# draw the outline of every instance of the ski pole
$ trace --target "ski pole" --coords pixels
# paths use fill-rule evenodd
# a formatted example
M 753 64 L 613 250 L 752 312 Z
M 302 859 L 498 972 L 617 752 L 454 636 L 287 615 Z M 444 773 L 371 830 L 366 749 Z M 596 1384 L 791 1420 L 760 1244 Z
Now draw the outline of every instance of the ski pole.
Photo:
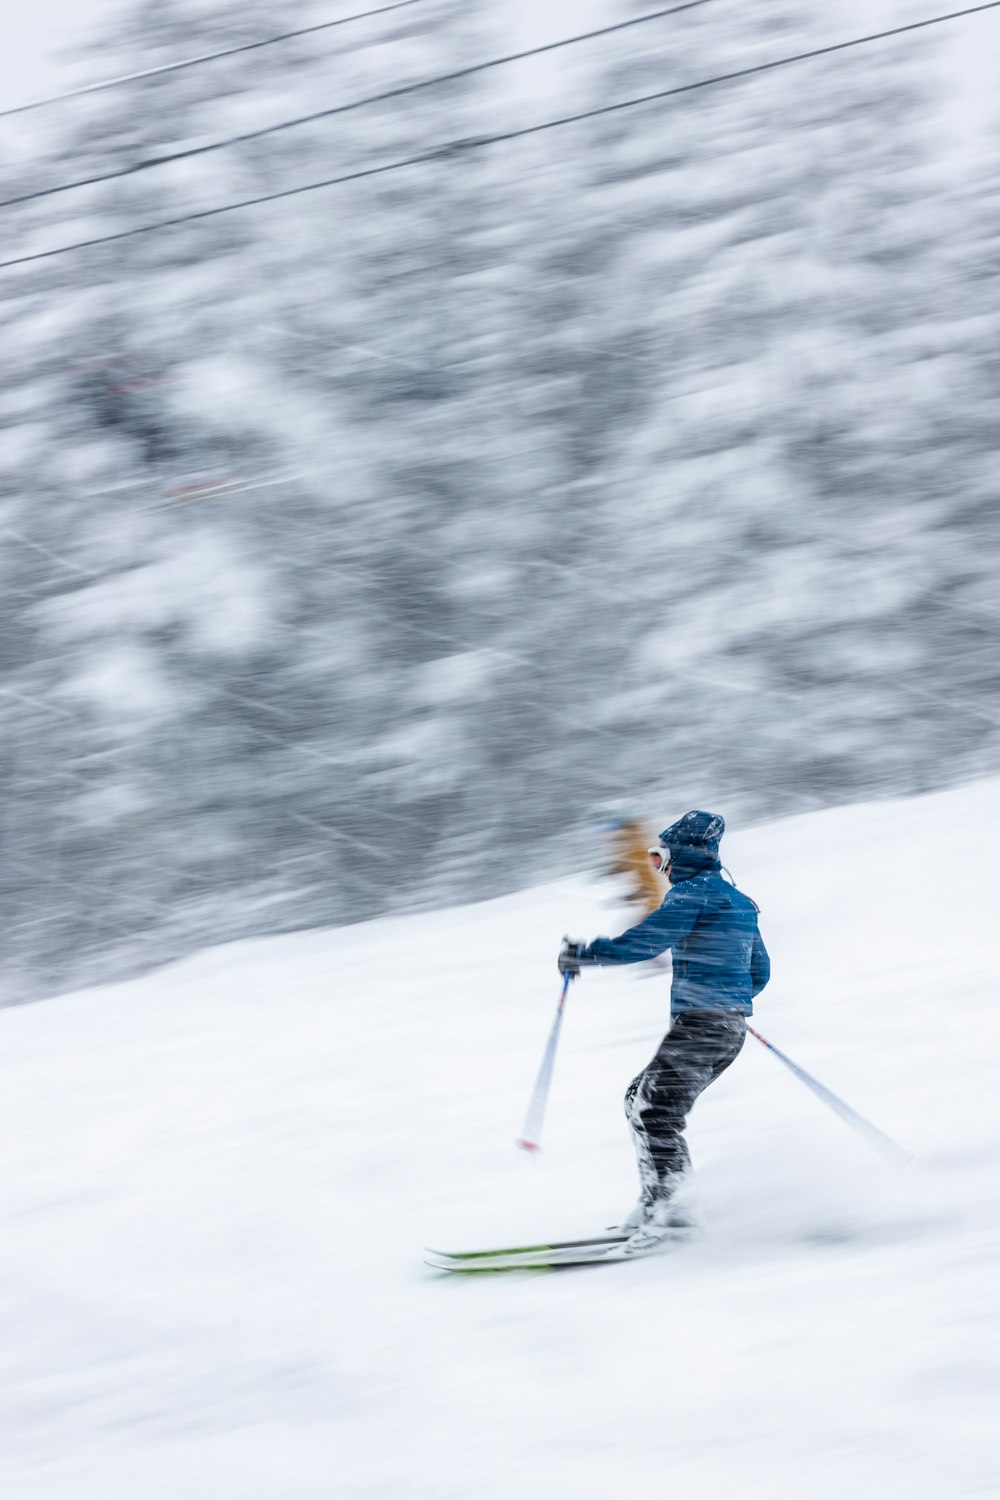
M 522 1134 L 516 1141 L 517 1146 L 526 1151 L 540 1151 L 540 1136 L 567 994 L 572 975 L 567 971 L 552 1027 L 547 1043 L 526 1116 Z
M 753 1036 L 774 1054 L 837 1115 L 886 1159 L 905 1164 L 912 1160 L 912 1154 L 900 1146 L 875 1126 L 861 1116 L 836 1095 L 788 1057 L 752 1027 L 748 1025 L 747 1029 Z

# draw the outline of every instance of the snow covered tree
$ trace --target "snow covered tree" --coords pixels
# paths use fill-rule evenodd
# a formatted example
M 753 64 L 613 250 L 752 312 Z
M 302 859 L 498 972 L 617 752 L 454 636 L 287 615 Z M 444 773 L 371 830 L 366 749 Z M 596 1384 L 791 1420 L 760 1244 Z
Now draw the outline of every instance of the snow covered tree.
M 637 546 L 611 547 L 624 614 L 631 616 L 635 645 L 622 653 L 608 717 L 677 725 L 674 735 L 634 735 L 624 779 L 664 790 L 709 788 L 762 811 L 925 784 L 932 767 L 970 741 L 968 726 L 936 731 L 934 709 L 911 688 L 927 661 L 925 633 L 912 628 L 924 591 L 912 539 L 938 503 L 950 508 L 948 469 L 981 449 L 986 430 L 941 445 L 951 403 L 921 361 L 921 344 L 961 345 L 961 312 L 940 297 L 949 243 L 930 204 L 947 201 L 930 162 L 926 68 L 912 39 L 892 51 L 865 49 L 623 111 L 591 121 L 588 152 L 599 168 L 578 225 L 592 212 L 606 246 L 605 265 L 591 279 L 595 329 L 616 329 L 614 371 L 624 412 L 600 461 L 617 502 L 624 491 Z M 798 51 L 830 39 L 822 18 L 794 5 L 759 11 L 693 11 L 662 32 L 646 29 L 641 56 L 625 31 L 605 76 L 604 98 L 638 97 Z M 605 521 L 607 538 L 623 534 L 613 510 Z
M 25 609 L 33 635 L 15 675 L 20 684 L 45 681 L 45 699 L 74 716 L 29 842 L 55 838 L 70 845 L 60 921 L 74 904 L 154 958 L 185 944 L 266 925 L 299 925 L 378 909 L 385 899 L 383 834 L 400 823 L 393 779 L 418 780 L 398 771 L 390 734 L 432 714 L 404 706 L 425 665 L 457 653 L 439 603 L 448 593 L 446 535 L 476 491 L 460 464 L 478 442 L 468 411 L 484 397 L 462 367 L 479 357 L 461 307 L 478 299 L 474 240 L 480 235 L 475 180 L 445 157 L 350 203 L 320 191 L 119 241 L 40 266 L 15 294 L 61 308 L 58 333 L 30 316 L 22 348 L 36 384 L 49 381 L 37 408 L 39 440 L 30 464 L 36 509 L 30 542 L 49 563 L 45 583 Z M 467 56 L 472 12 L 434 1 L 384 17 L 361 39 L 331 30 L 324 49 L 278 47 L 140 81 L 90 100 L 87 119 L 48 168 L 52 182 L 121 171 L 110 183 L 86 189 L 87 227 L 61 217 L 62 241 L 119 231 L 312 182 L 343 172 L 429 148 L 460 130 L 462 90 L 430 105 L 418 94 L 166 166 L 136 168 L 138 163 L 246 129 L 249 101 L 254 127 L 328 106 L 334 77 L 345 101 L 427 75 Z M 140 3 L 122 23 L 124 72 L 266 33 L 265 12 Z M 431 778 L 442 779 L 448 730 L 419 723 Z M 10 470 L 13 518 L 27 506 L 22 467 Z M 59 197 L 25 211 L 25 232 L 53 215 Z M 432 784 L 420 790 L 425 828 L 442 793 Z M 470 662 L 477 643 L 458 633 L 458 654 Z M 412 838 L 417 860 L 430 857 L 427 836 Z M 409 768 L 421 738 L 404 738 Z
M 102 174 L 110 181 L 5 209 L 14 254 L 118 234 L 127 236 L 2 274 L 0 302 L 8 370 L 0 387 L 0 523 L 5 535 L 5 863 L 0 879 L 11 995 L 94 979 L 242 933 L 309 925 L 492 892 L 562 869 L 586 849 L 589 810 L 621 792 L 671 808 L 717 802 L 742 817 L 935 784 L 995 765 L 989 584 L 996 546 L 991 447 L 995 360 L 995 196 L 943 175 L 927 127 L 931 72 L 916 38 L 813 61 L 490 146 L 480 138 L 522 120 L 516 79 L 483 72 L 286 128 L 271 128 L 509 51 L 502 14 L 482 1 L 426 0 L 415 6 L 75 100 L 36 158 L 8 151 L 1 198 Z M 577 109 L 655 93 L 830 40 L 830 24 L 790 1 L 762 11 L 720 3 L 625 30 L 579 54 Z M 99 71 L 127 73 L 253 40 L 274 29 L 273 9 L 221 0 L 140 0 L 122 9 Z M 303 3 L 282 11 L 289 30 L 328 18 Z M 622 0 L 608 18 L 643 14 Z

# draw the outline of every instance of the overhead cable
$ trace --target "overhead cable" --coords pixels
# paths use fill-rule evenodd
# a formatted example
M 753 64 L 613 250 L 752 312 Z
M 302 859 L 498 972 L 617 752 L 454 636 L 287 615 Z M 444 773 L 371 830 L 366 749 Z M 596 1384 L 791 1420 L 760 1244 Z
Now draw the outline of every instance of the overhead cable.
M 194 66 L 273 45 L 277 43 L 327 30 L 360 20 L 379 16 L 421 2 L 421 0 L 395 0 L 391 4 L 234 46 L 229 48 L 97 82 L 20 105 L 0 110 L 0 118 L 16 115 L 117 87 L 189 68 Z
M 519 52 L 491 59 L 444 74 L 397 86 L 382 92 L 220 140 L 163 154 L 105 173 L 32 191 L 0 201 L 0 209 L 121 178 L 152 168 L 252 141 L 295 127 L 347 113 L 357 109 L 463 79 L 478 73 L 659 19 L 708 4 L 712 0 L 684 0 L 684 3 Z
M 358 169 L 332 178 L 197 211 L 123 231 L 0 262 L 1 270 L 154 232 L 249 207 L 376 176 L 454 156 L 485 147 L 538 134 L 548 130 L 683 95 L 706 87 L 738 81 L 780 68 L 999 8 L 1000 0 L 989 0 L 985 3 L 761 63 L 626 100 L 512 130 L 442 144 L 421 153 L 376 166 Z

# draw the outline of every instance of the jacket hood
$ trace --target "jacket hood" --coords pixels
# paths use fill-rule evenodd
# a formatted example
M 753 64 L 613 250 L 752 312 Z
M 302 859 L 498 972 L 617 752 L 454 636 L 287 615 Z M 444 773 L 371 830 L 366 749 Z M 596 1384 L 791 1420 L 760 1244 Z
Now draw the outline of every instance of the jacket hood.
M 692 810 L 660 832 L 659 840 L 671 850 L 671 883 L 681 882 L 705 871 L 720 871 L 719 844 L 725 829 L 723 816 L 700 810 Z

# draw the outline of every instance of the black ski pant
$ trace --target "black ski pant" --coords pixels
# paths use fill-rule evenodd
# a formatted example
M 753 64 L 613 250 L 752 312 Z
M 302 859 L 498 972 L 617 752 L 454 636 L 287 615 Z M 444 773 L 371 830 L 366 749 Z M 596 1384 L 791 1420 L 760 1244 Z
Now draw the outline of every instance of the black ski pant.
M 625 1096 L 626 1114 L 635 1144 L 642 1188 L 642 1201 L 648 1205 L 669 1198 L 690 1166 L 690 1155 L 683 1134 L 688 1114 L 696 1099 L 738 1056 L 746 1037 L 746 1017 L 740 1012 L 700 1009 L 679 1013 L 650 1063 L 630 1084 Z

